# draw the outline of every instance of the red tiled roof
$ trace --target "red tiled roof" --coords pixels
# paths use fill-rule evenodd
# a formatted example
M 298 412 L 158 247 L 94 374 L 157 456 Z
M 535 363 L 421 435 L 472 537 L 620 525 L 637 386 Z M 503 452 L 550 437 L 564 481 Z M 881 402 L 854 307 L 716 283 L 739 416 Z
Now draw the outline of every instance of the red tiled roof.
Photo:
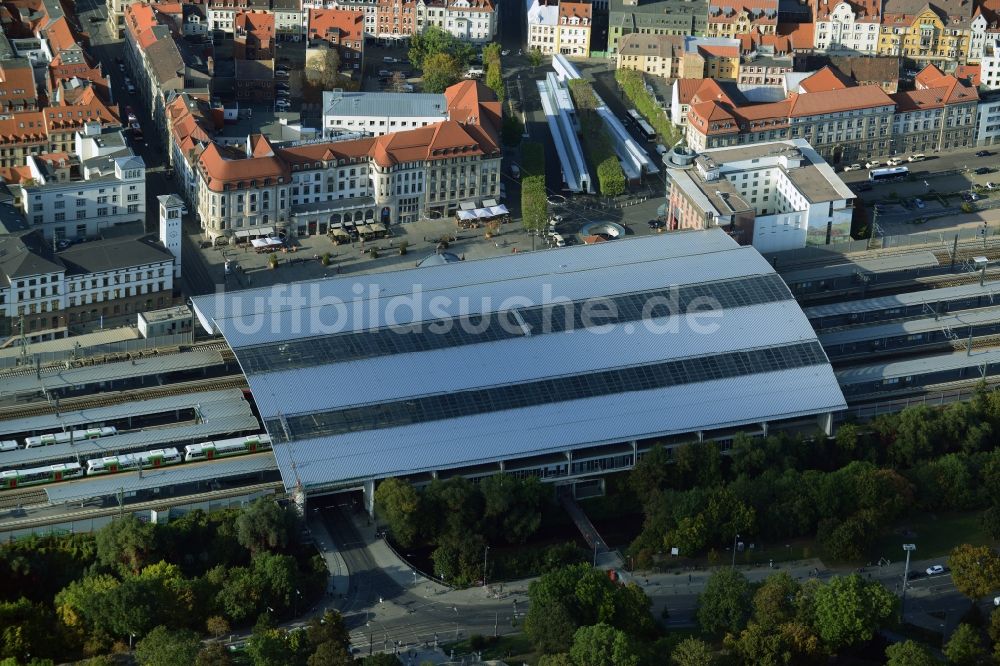
M 697 48 L 700 54 L 713 57 L 734 58 L 740 57 L 739 47 L 735 46 L 713 45 L 705 45 L 699 44 Z
M 558 14 L 560 18 L 575 18 L 586 19 L 588 23 L 592 18 L 592 4 L 589 2 L 579 2 L 568 0 L 562 0 L 558 6 Z
M 801 81 L 799 85 L 803 93 L 811 93 L 835 90 L 840 90 L 851 87 L 851 82 L 844 77 L 840 72 L 829 66 L 826 66 L 815 73 Z
M 309 18 L 308 39 L 316 39 L 325 40 L 330 33 L 339 35 L 339 42 L 349 41 L 356 42 L 363 41 L 364 25 L 364 14 L 360 12 L 350 11 L 342 9 L 309 9 Z
M 827 113 L 884 106 L 892 106 L 895 102 L 877 85 L 868 85 L 842 89 L 828 90 L 805 94 L 793 93 L 789 95 L 791 106 L 789 115 L 793 117 L 800 117 Z
M 981 65 L 977 64 L 966 64 L 957 66 L 954 76 L 961 81 L 963 81 L 974 87 L 978 87 L 981 82 Z

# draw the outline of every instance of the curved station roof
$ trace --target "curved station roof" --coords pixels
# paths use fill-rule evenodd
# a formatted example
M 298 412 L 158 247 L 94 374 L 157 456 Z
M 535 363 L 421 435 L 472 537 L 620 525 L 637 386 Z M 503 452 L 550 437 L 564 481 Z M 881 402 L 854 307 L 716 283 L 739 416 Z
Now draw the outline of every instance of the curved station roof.
M 592 446 L 824 414 L 846 406 L 830 364 L 807 319 L 782 280 L 754 248 L 739 246 L 720 229 L 668 234 L 384 273 L 343 277 L 194 298 L 194 307 L 201 324 L 211 333 L 224 335 L 239 359 L 268 430 L 286 487 L 318 490 L 355 485 L 366 480 L 487 463 Z

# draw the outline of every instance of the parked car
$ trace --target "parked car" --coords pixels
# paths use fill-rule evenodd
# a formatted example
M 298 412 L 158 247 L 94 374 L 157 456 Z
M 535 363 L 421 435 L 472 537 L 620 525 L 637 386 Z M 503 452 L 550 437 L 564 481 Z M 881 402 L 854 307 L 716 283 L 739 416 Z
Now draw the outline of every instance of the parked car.
M 881 162 L 877 160 L 871 160 L 865 163 L 865 168 L 870 169 L 879 167 L 881 164 Z
M 902 158 L 892 158 L 886 161 L 886 165 L 890 167 L 898 166 L 903 163 Z
M 915 198 L 913 201 L 914 205 L 919 209 L 922 209 L 926 207 L 926 204 L 919 198 Z
M 984 167 L 979 167 L 974 170 L 974 173 L 978 175 L 983 175 L 988 174 L 994 171 L 991 167 L 982 166 Z
M 991 181 L 989 181 L 985 183 L 985 185 L 986 189 L 992 191 L 997 189 L 1000 188 L 1000 185 Z
M 665 226 L 665 221 L 658 219 L 650 219 L 647 224 L 650 230 L 654 230 L 666 227 Z
M 986 150 L 981 150 L 976 153 L 976 157 L 987 157 L 992 155 L 992 153 Z
M 556 233 L 552 233 L 551 237 L 554 243 L 558 247 L 566 247 L 566 242 L 564 238 L 561 234 Z
M 932 565 L 926 569 L 926 574 L 929 576 L 938 575 L 944 573 L 945 569 L 943 565 Z
M 103 21 L 104 19 L 103 17 L 99 15 L 94 15 L 96 16 L 92 16 L 87 20 L 92 23 L 99 23 Z
M 275 76 L 281 78 L 287 78 L 289 77 L 289 73 L 287 71 L 283 70 L 276 70 L 275 72 Z
M 290 101 L 286 99 L 277 99 L 275 102 L 275 106 L 281 109 L 288 109 L 291 105 Z
M 393 57 L 389 56 L 384 56 L 383 58 L 383 62 L 392 64 L 397 62 L 397 59 Z
M 927 157 L 922 153 L 918 153 L 912 155 L 908 157 L 908 162 L 914 162 L 923 161 Z
M 501 55 L 504 56 L 508 56 L 510 53 L 510 51 L 506 49 L 505 49 L 501 51 Z
M 863 168 L 861 164 L 850 164 L 852 165 L 845 166 L 843 170 L 846 172 L 858 170 L 862 170 L 862 168 Z

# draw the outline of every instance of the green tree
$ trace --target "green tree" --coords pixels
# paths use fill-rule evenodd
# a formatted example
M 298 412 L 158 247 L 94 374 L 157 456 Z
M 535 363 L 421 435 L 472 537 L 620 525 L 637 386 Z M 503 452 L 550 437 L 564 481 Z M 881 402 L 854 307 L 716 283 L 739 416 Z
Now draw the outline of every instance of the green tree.
M 662 445 L 656 444 L 647 453 L 640 458 L 629 474 L 629 483 L 636 496 L 647 502 L 651 498 L 660 494 L 666 486 L 668 481 L 671 477 L 670 468 L 670 460 L 666 450 Z
M 864 559 L 878 535 L 878 525 L 871 511 L 862 511 L 841 521 L 834 518 L 822 521 L 817 530 L 817 537 L 825 553 L 831 558 L 841 561 L 859 561 Z
M 190 666 L 194 663 L 201 648 L 200 640 L 194 632 L 186 630 L 171 630 L 161 625 L 156 627 L 136 644 L 136 661 L 142 666 Z
M 462 75 L 461 66 L 454 56 L 444 52 L 430 54 L 424 59 L 423 68 L 423 88 L 425 93 L 443 93 L 446 89 L 460 80 Z
M 690 637 L 681 641 L 673 651 L 670 657 L 671 664 L 674 666 L 712 666 L 717 662 L 709 645 L 702 640 L 694 637 Z
M 419 529 L 420 498 L 417 492 L 408 482 L 394 478 L 389 478 L 380 483 L 375 493 L 375 503 L 379 514 L 388 524 L 389 528 L 397 542 L 406 549 L 415 545 Z
M 258 627 L 254 629 L 253 633 L 247 643 L 247 653 L 253 666 L 286 666 L 293 661 L 293 654 L 288 643 L 287 636 L 284 631 L 276 628 Z
M 96 624 L 115 636 L 124 639 L 131 635 L 136 637 L 145 635 L 161 621 L 163 609 L 157 605 L 157 596 L 154 589 L 155 583 L 137 578 L 127 578 L 119 585 L 100 597 L 97 603 L 98 618 Z
M 987 633 L 992 643 L 1000 643 L 1000 608 L 994 608 L 990 615 L 989 625 L 987 627 Z
M 287 546 L 293 533 L 295 520 L 289 510 L 280 506 L 271 499 L 262 497 L 242 510 L 239 514 L 236 521 L 237 539 L 242 546 L 255 553 L 265 549 L 280 549 Z
M 432 558 L 436 575 L 457 585 L 467 585 L 482 578 L 486 542 L 480 534 L 464 534 L 449 532 L 440 538 L 438 547 L 432 552 Z
M 567 606 L 554 601 L 538 602 L 533 601 L 525 620 L 524 628 L 526 633 L 538 651 L 545 653 L 567 652 L 572 644 L 574 634 L 578 626 L 573 615 Z
M 493 537 L 502 538 L 513 544 L 523 543 L 539 529 L 541 522 L 541 512 L 548 490 L 536 477 L 529 477 L 523 480 L 507 474 L 498 473 L 480 482 L 480 487 L 485 503 L 483 516 L 485 525 L 496 526 Z
M 272 553 L 264 551 L 254 555 L 252 561 L 252 571 L 253 579 L 261 591 L 264 602 L 271 606 L 279 606 L 283 609 L 292 608 L 298 582 L 298 568 L 295 560 L 291 556 Z
M 530 66 L 533 68 L 537 68 L 541 65 L 543 58 L 543 54 L 538 48 L 534 48 L 529 50 L 527 54 Z
M 970 625 L 962 623 L 956 629 L 944 647 L 944 653 L 949 663 L 958 666 L 974 666 L 987 663 L 987 652 L 978 630 Z
M 324 643 L 333 643 L 347 649 L 350 643 L 350 636 L 342 615 L 337 610 L 327 610 L 322 617 L 313 616 L 307 625 L 307 636 L 310 644 L 317 646 Z
M 610 197 L 619 196 L 625 192 L 626 186 L 625 176 L 620 163 L 617 158 L 613 156 L 609 156 L 597 165 L 597 174 L 599 182 L 600 192 L 603 196 Z
M 229 622 L 223 617 L 218 615 L 214 615 L 207 618 L 206 623 L 206 628 L 209 634 L 218 639 L 227 634 L 230 633 L 231 629 Z
M 844 647 L 858 644 L 871 639 L 877 629 L 894 614 L 897 601 L 896 597 L 879 582 L 866 583 L 858 574 L 834 578 L 815 590 L 815 626 L 819 635 L 834 653 Z
M 505 98 L 505 89 L 502 72 L 502 67 L 499 61 L 493 61 L 486 64 L 485 81 L 486 85 L 496 94 L 499 101 L 503 102 Z
M 435 26 L 429 26 L 420 33 L 412 35 L 410 39 L 409 58 L 414 67 L 425 70 L 426 77 L 426 60 L 436 54 L 446 54 L 451 56 L 460 68 L 466 67 L 474 52 L 474 48 L 470 43 L 462 41 L 449 33 Z
M 344 646 L 334 641 L 328 641 L 318 645 L 313 652 L 307 659 L 307 666 L 349 666 L 355 662 Z M 391 657 L 398 664 L 398 659 Z
M 262 597 L 261 588 L 248 567 L 235 567 L 228 571 L 223 584 L 217 596 L 217 603 L 231 620 L 237 623 L 241 623 L 254 617 L 261 607 Z
M 948 562 L 952 575 L 952 580 L 956 588 L 964 595 L 976 602 L 1000 587 L 1000 556 L 990 546 L 973 546 L 966 543 L 955 548 L 949 556 Z
M 56 626 L 54 614 L 50 609 L 21 597 L 15 602 L 0 602 L 0 659 L 9 658 L 26 662 L 31 654 L 38 656 L 57 653 L 62 648 L 54 630 Z
M 520 119 L 515 115 L 511 114 L 507 114 L 503 117 L 501 134 L 504 145 L 510 147 L 518 145 L 522 139 L 524 130 L 524 126 Z
M 543 655 L 539 658 L 538 666 L 576 666 L 568 653 L 555 653 L 557 654 Z
M 638 666 L 639 660 L 635 645 L 626 633 L 603 623 L 597 625 L 580 627 L 575 633 L 570 655 L 574 663 L 578 666 Z
M 748 626 L 737 635 L 728 634 L 725 643 L 739 658 L 739 664 L 753 664 L 759 666 L 783 666 L 797 663 L 791 646 L 781 632 L 764 627 L 752 621 Z
M 753 617 L 760 626 L 767 628 L 773 628 L 790 621 L 796 616 L 795 600 L 799 593 L 801 586 L 787 573 L 781 572 L 767 578 L 756 591 L 753 596 Z
M 233 666 L 233 660 L 230 654 L 226 648 L 222 643 L 212 642 L 204 645 L 198 653 L 194 662 L 194 666 Z
M 444 533 L 455 536 L 471 533 L 479 534 L 482 530 L 480 525 L 484 510 L 484 499 L 480 488 L 464 477 L 454 477 L 446 481 L 435 480 L 425 489 L 420 498 L 420 517 L 421 533 L 426 540 L 438 540 Z
M 711 574 L 698 600 L 697 617 L 702 630 L 709 634 L 736 633 L 744 628 L 749 617 L 751 586 L 746 577 L 741 573 L 732 569 L 724 569 Z
M 885 666 L 934 666 L 940 663 L 932 655 L 928 649 L 919 643 L 908 639 L 907 641 L 893 644 L 887 647 L 886 652 L 887 661 Z
M 154 525 L 140 521 L 134 514 L 127 514 L 114 520 L 95 533 L 98 561 L 104 566 L 125 572 L 137 573 L 145 566 L 153 560 L 156 547 L 156 534 Z

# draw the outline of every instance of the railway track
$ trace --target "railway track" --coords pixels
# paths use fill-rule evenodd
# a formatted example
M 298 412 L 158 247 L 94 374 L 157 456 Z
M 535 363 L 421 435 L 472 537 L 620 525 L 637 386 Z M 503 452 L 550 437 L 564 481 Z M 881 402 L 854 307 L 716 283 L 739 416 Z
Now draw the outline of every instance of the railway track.
M 31 488 L 9 490 L 0 493 L 0 510 L 48 504 L 48 497 L 44 489 L 31 487 Z
M 243 375 L 234 375 L 229 377 L 194 380 L 155 387 L 135 389 L 62 399 L 59 402 L 59 410 L 51 403 L 37 403 L 4 407 L 0 408 L 0 421 L 8 419 L 29 417 L 55 413 L 59 411 L 80 410 L 111 406 L 132 402 L 173 396 L 183 394 L 239 388 L 247 388 L 247 384 Z

